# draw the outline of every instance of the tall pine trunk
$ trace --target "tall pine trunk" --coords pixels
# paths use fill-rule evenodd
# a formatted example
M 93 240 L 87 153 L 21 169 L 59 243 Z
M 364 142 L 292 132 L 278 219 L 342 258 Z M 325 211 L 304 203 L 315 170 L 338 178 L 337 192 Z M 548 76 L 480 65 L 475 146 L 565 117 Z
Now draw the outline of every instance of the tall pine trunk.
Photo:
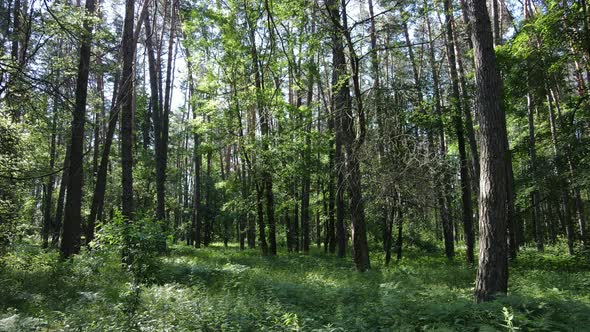
M 133 120 L 134 116 L 133 111 L 133 100 L 134 74 L 133 67 L 135 60 L 133 33 L 134 9 L 134 0 L 126 0 L 122 45 L 123 57 L 123 62 L 121 82 L 122 109 L 121 116 L 121 155 L 122 177 L 122 215 L 130 223 L 133 219 L 134 208 L 133 187 Z
M 452 90 L 451 103 L 453 108 L 453 112 L 452 116 L 457 138 L 460 162 L 460 173 L 462 208 L 462 215 L 463 225 L 466 247 L 466 259 L 468 264 L 474 264 L 474 242 L 473 219 L 473 209 L 471 193 L 471 186 L 464 133 L 464 126 L 463 128 L 461 97 L 459 87 L 459 80 L 456 63 L 455 50 L 455 40 L 453 28 L 454 23 L 451 0 L 444 0 L 444 7 L 446 24 L 447 46 L 447 55 L 450 71 Z
M 502 95 L 502 83 L 496 63 L 493 45 L 493 38 L 490 21 L 485 0 L 467 0 L 472 32 L 472 41 L 474 46 L 476 83 L 476 94 L 475 99 L 479 117 L 481 150 L 480 155 L 480 165 L 481 169 L 480 182 L 479 209 L 480 213 L 479 260 L 475 289 L 475 300 L 479 302 L 491 300 L 498 294 L 506 293 L 508 285 L 508 262 L 506 234 L 507 230 L 506 211 L 506 191 L 507 181 L 506 162 L 507 154 L 505 142 L 507 136 L 505 115 L 501 105 Z
M 70 156 L 69 173 L 68 194 L 66 198 L 62 240 L 60 248 L 61 255 L 66 258 L 79 252 L 81 239 L 81 228 L 82 222 L 81 209 L 83 194 L 83 178 L 84 132 L 90 63 L 93 23 L 89 20 L 84 20 L 84 34 L 80 48 L 80 55 L 76 85 L 75 100 L 71 130 L 70 145 Z M 86 5 L 87 14 L 92 15 L 95 10 L 95 0 L 87 0 Z

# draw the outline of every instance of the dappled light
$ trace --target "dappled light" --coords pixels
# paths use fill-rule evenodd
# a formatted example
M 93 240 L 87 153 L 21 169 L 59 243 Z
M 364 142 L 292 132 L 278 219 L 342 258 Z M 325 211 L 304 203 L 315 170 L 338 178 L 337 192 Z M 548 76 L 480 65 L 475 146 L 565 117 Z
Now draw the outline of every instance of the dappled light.
M 590 35 L 589 0 L 99 0 L 0 0 L 0 331 L 299 331 L 322 332 L 363 331 L 590 331 Z

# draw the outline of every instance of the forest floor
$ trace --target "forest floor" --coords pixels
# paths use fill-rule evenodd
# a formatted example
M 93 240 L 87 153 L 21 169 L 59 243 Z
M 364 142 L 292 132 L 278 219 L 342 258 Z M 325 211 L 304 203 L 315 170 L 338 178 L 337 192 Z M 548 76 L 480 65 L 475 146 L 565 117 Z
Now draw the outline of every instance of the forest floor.
M 60 261 L 56 252 L 45 252 L 32 244 L 20 244 L 0 260 L 0 331 L 127 331 L 132 330 L 155 331 L 492 331 L 500 330 L 543 331 L 590 331 L 590 267 L 583 259 L 559 254 L 558 248 L 550 248 L 543 254 L 538 254 L 531 249 L 524 249 L 510 268 L 510 294 L 491 303 L 476 305 L 472 300 L 475 269 L 467 266 L 459 257 L 450 263 L 439 253 L 427 253 L 409 249 L 402 260 L 383 268 L 379 253 L 372 256 L 373 269 L 363 274 L 354 272 L 350 257 L 341 260 L 315 248 L 309 255 L 281 253 L 278 257 L 261 257 L 258 250 L 241 251 L 237 248 L 214 245 L 202 250 L 180 245 L 171 246 L 169 255 L 157 259 L 155 265 L 144 271 L 150 276 L 141 282 L 135 282 L 132 274 L 123 270 L 117 253 L 82 253 L 70 261 Z

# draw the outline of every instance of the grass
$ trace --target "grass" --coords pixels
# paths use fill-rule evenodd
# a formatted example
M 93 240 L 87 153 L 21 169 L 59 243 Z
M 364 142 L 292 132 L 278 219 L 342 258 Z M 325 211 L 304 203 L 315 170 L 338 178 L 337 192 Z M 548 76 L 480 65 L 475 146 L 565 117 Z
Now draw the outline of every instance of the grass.
M 61 262 L 55 252 L 44 252 L 31 244 L 20 244 L 0 261 L 0 331 L 101 331 L 124 330 L 165 331 L 489 331 L 517 329 L 524 331 L 590 331 L 590 268 L 584 259 L 562 255 L 557 248 L 550 248 L 542 255 L 525 248 L 516 262 L 510 264 L 510 294 L 491 303 L 476 305 L 472 300 L 475 270 L 465 265 L 459 256 L 454 262 L 449 262 L 439 254 L 429 254 L 409 249 L 404 260 L 382 268 L 380 253 L 373 254 L 373 269 L 363 274 L 354 271 L 350 258 L 340 259 L 315 250 L 308 255 L 283 253 L 276 257 L 261 257 L 257 250 L 240 251 L 237 247 L 224 248 L 220 245 L 197 249 L 181 245 L 172 246 L 169 255 L 158 259 L 157 268 L 144 283 L 135 282 L 132 274 L 121 269 L 120 259 L 115 252 L 84 253 L 69 261 Z

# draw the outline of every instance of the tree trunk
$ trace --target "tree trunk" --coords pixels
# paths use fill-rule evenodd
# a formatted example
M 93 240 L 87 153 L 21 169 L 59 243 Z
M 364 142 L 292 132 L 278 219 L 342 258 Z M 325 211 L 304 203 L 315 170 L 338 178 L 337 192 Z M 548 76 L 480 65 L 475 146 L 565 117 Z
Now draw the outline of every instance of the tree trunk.
M 328 163 L 329 180 L 328 185 L 328 216 L 326 236 L 327 240 L 329 253 L 334 254 L 336 251 L 336 234 L 335 213 L 336 203 L 335 205 L 336 193 L 335 183 L 338 176 L 338 170 L 335 166 L 336 152 L 334 139 L 330 138 L 329 142 Z M 330 133 L 335 133 L 335 116 L 333 111 L 327 110 L 328 122 L 328 129 Z
M 347 67 L 341 33 L 338 31 L 341 24 L 341 20 L 338 1 L 334 0 L 325 2 L 334 25 L 332 35 L 332 48 L 333 67 L 332 76 L 332 91 L 335 135 L 335 155 L 334 160 L 337 173 L 336 194 L 336 235 L 338 247 L 338 257 L 344 257 L 346 248 L 346 232 L 344 222 L 344 210 L 345 206 L 344 202 L 345 170 L 344 158 L 342 150 L 344 143 L 344 135 L 343 118 L 347 116 L 345 113 L 345 108 L 350 106 L 350 93 L 349 84 L 347 79 L 341 81 L 341 77 L 347 76 Z
M 206 204 L 206 208 L 207 214 L 205 214 L 206 218 L 205 220 L 202 220 L 203 244 L 206 248 L 211 243 L 213 238 L 212 221 L 213 217 L 211 213 L 213 209 L 212 189 L 211 186 L 212 178 L 211 174 L 212 170 L 212 153 L 210 149 L 207 153 L 206 174 L 205 190 Z M 210 123 L 210 117 L 207 117 L 207 122 Z
M 134 208 L 133 195 L 133 120 L 134 116 L 133 111 L 133 99 L 134 75 L 133 66 L 135 62 L 135 42 L 133 36 L 134 6 L 134 0 L 126 0 L 122 47 L 123 55 L 123 62 L 121 82 L 122 105 L 121 124 L 121 155 L 122 177 L 122 216 L 130 223 L 133 219 Z
M 202 227 L 201 220 L 201 171 L 202 157 L 199 150 L 200 144 L 200 136 L 197 130 L 193 129 L 193 142 L 192 161 L 194 166 L 193 179 L 193 188 L 191 216 L 192 241 L 193 241 L 196 248 L 200 248 L 201 242 L 201 231 Z M 189 93 L 191 97 L 194 97 L 195 90 L 194 85 L 190 50 L 185 49 L 189 79 Z M 193 120 L 197 120 L 197 108 L 189 100 L 189 104 L 193 114 Z
M 83 179 L 84 131 L 89 74 L 93 25 L 90 21 L 86 20 L 84 23 L 84 34 L 80 48 L 80 55 L 76 85 L 75 100 L 72 123 L 70 143 L 70 156 L 68 194 L 66 199 L 62 241 L 60 249 L 61 255 L 66 258 L 78 253 L 80 249 L 82 217 L 81 214 L 81 209 L 83 194 Z M 95 0 L 87 0 L 86 5 L 87 12 L 92 15 L 95 9 Z
M 158 221 L 165 221 L 165 216 L 166 172 L 168 156 L 169 124 L 170 104 L 172 89 L 172 84 L 171 80 L 174 69 L 173 64 L 173 59 L 175 58 L 174 45 L 176 26 L 176 4 L 175 0 L 168 0 L 172 2 L 170 6 L 171 16 L 169 34 L 167 60 L 163 110 L 160 126 L 161 130 L 161 137 L 155 137 L 161 141 L 159 153 L 156 157 L 156 180 L 157 202 L 156 217 Z
M 507 245 L 506 236 L 507 229 L 506 218 L 506 188 L 507 184 L 506 163 L 507 154 L 505 142 L 507 137 L 505 115 L 501 105 L 502 92 L 502 84 L 496 62 L 493 46 L 493 37 L 485 0 L 468 0 L 468 8 L 472 31 L 475 58 L 476 90 L 475 104 L 479 115 L 481 149 L 480 154 L 480 184 L 479 207 L 480 214 L 479 265 L 476 278 L 475 295 L 476 302 L 488 301 L 494 298 L 498 294 L 506 293 L 508 285 Z
M 66 152 L 64 157 L 63 168 L 62 176 L 60 182 L 60 188 L 58 196 L 57 205 L 52 227 L 52 239 L 51 246 L 55 248 L 58 244 L 61 235 L 62 223 L 62 218 L 64 210 L 64 204 L 66 196 L 69 179 L 70 148 L 70 144 L 67 144 Z
M 54 179 L 54 174 L 52 173 L 47 179 L 44 204 L 44 210 L 42 234 L 42 247 L 47 248 L 49 244 L 49 234 L 53 223 L 51 219 L 52 210 Z M 57 126 L 57 111 L 58 109 L 57 104 L 58 100 L 55 96 L 53 99 L 53 111 L 52 130 L 49 155 L 50 158 L 49 163 L 49 170 L 54 170 L 56 154 Z
M 473 209 L 472 205 L 471 188 L 471 181 L 469 175 L 468 163 L 463 126 L 462 115 L 461 97 L 459 89 L 459 79 L 456 65 L 454 35 L 453 27 L 454 23 L 452 13 L 452 4 L 451 0 L 445 0 L 444 5 L 446 24 L 447 46 L 447 56 L 449 64 L 452 87 L 452 99 L 451 101 L 454 111 L 452 116 L 456 132 L 460 159 L 460 174 L 462 206 L 462 213 L 463 225 L 466 247 L 466 259 L 468 264 L 474 264 L 474 252 Z
M 395 209 L 395 204 L 391 204 L 390 203 L 391 207 L 387 209 L 387 216 L 384 220 L 384 239 L 385 261 L 385 265 L 388 266 L 391 260 L 393 241 L 393 227 L 395 219 L 396 207 Z
M 259 239 L 260 243 L 261 251 L 263 255 L 268 255 L 268 248 L 266 240 L 265 224 L 264 220 L 263 199 L 263 190 L 258 182 L 256 185 L 256 198 L 257 216 L 259 231 Z
M 346 169 L 348 180 L 349 206 L 351 218 L 352 230 L 353 258 L 357 271 L 363 272 L 370 268 L 369 251 L 368 247 L 364 208 L 364 204 L 362 196 L 361 174 L 360 167 L 359 152 L 365 138 L 365 133 L 366 129 L 360 84 L 359 66 L 360 62 L 356 54 L 347 24 L 346 0 L 341 0 L 342 17 L 342 27 L 341 31 L 348 47 L 348 52 L 350 59 L 351 76 L 353 84 L 355 96 L 355 100 L 358 122 L 358 128 L 354 122 L 354 114 L 349 94 L 341 99 L 346 102 L 340 108 L 342 114 L 342 120 L 343 138 L 345 149 Z M 339 75 L 346 75 L 346 61 L 343 53 L 334 58 L 335 68 Z
M 293 178 L 293 194 L 295 203 L 294 204 L 294 210 L 292 226 L 292 239 L 293 249 L 295 252 L 299 252 L 301 248 L 300 242 L 300 231 L 299 210 L 299 206 L 298 202 L 299 194 L 297 190 L 297 182 Z
M 560 209 L 563 220 L 563 224 L 565 225 L 568 248 L 570 255 L 574 255 L 574 232 L 571 217 L 569 189 L 569 180 L 561 175 L 561 168 L 562 162 L 557 130 L 557 121 L 552 100 L 549 93 L 549 89 L 546 82 L 545 87 L 546 97 L 548 104 L 550 127 L 553 149 L 555 169 L 555 174 L 559 177 L 561 185 L 559 190 L 560 194 Z
M 400 197 L 398 193 L 398 195 L 398 227 L 397 232 L 398 230 L 396 245 L 396 251 L 397 249 L 396 257 L 397 261 L 401 260 L 402 256 L 403 240 L 403 218 L 404 220 L 403 211 L 403 205 Z
M 311 241 L 310 240 L 310 190 L 311 182 L 310 175 L 312 166 L 311 163 L 311 130 L 312 122 L 310 113 L 305 120 L 305 146 L 303 156 L 304 167 L 302 189 L 301 211 L 302 217 L 302 248 L 304 253 L 308 253 Z M 312 106 L 312 99 L 313 79 L 310 78 L 310 82 L 308 88 L 307 105 L 310 110 Z
M 442 164 L 442 174 L 438 174 L 442 181 L 442 185 L 435 182 L 437 201 L 441 219 L 445 250 L 445 254 L 448 259 L 454 258 L 454 251 L 453 232 L 450 211 L 450 206 L 451 202 L 447 193 L 450 185 L 449 173 L 446 168 L 446 146 L 442 116 L 442 111 L 439 75 L 436 65 L 434 49 L 434 45 L 429 17 L 427 15 L 426 19 L 429 42 L 429 53 L 432 76 L 435 101 L 435 117 L 436 126 L 439 142 L 439 148 L 438 155 Z
M 543 238 L 542 217 L 540 203 L 540 194 L 538 188 L 539 184 L 537 178 L 537 172 L 536 165 L 537 163 L 535 141 L 534 110 L 535 109 L 533 99 L 529 92 L 527 96 L 528 122 L 529 140 L 530 173 L 532 178 L 534 189 L 531 195 L 533 210 L 533 223 L 535 231 L 535 239 L 538 251 L 541 252 L 544 248 Z
M 254 79 L 256 94 L 256 104 L 260 119 L 260 128 L 263 142 L 262 147 L 263 152 L 268 151 L 269 147 L 268 140 L 270 136 L 270 130 L 269 126 L 270 118 L 269 110 L 265 106 L 263 93 L 261 71 L 259 62 L 255 36 L 255 27 L 248 17 L 249 34 L 251 46 L 251 52 L 254 75 Z M 274 200 L 272 176 L 271 172 L 266 168 L 270 166 L 265 161 L 266 157 L 263 157 L 263 164 L 261 174 L 261 189 L 264 193 L 266 204 L 266 214 L 268 219 L 269 233 L 269 245 L 268 252 L 266 252 L 266 241 L 264 241 L 263 254 L 276 255 L 276 226 L 274 212 Z M 262 245 L 265 230 L 264 228 L 263 216 L 259 210 L 259 221 L 263 222 L 259 225 Z M 262 191 L 258 194 L 262 196 Z

